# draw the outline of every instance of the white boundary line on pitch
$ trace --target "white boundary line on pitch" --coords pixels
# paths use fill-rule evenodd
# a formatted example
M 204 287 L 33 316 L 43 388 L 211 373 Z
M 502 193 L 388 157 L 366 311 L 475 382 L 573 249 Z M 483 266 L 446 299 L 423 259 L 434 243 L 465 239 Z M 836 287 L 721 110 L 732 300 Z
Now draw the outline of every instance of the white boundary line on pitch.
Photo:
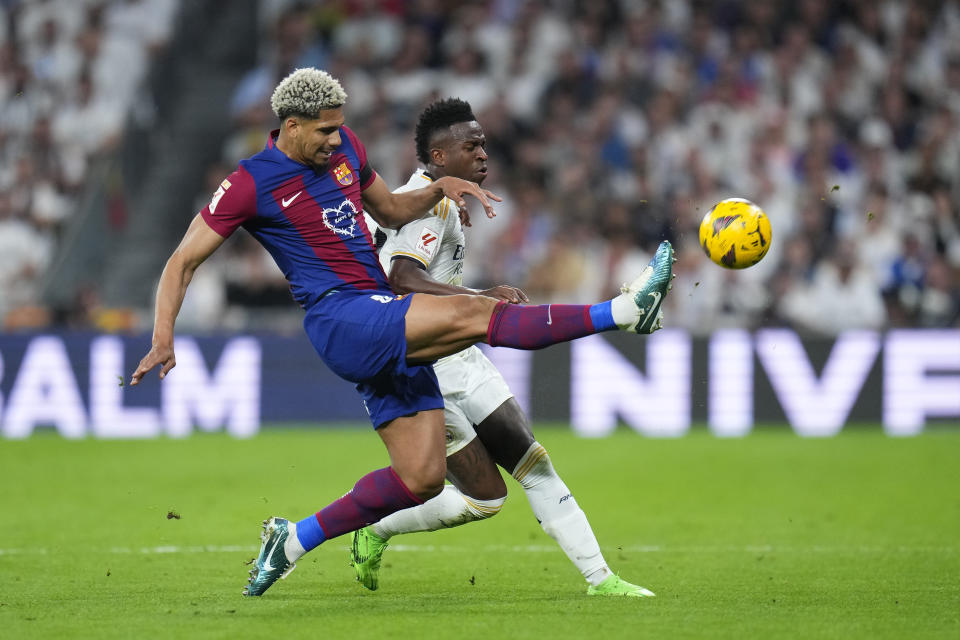
M 709 554 L 722 553 L 846 553 L 880 554 L 885 553 L 956 553 L 959 548 L 951 546 L 909 546 L 905 545 L 891 546 L 825 546 L 821 545 L 801 546 L 748 545 L 742 546 L 680 546 L 634 545 L 621 547 L 606 547 L 605 552 L 650 553 Z M 136 554 L 151 555 L 174 554 L 256 552 L 260 546 L 250 545 L 195 545 L 191 546 L 164 545 L 149 547 L 112 547 L 100 552 L 114 554 Z M 487 553 L 561 553 L 557 545 L 488 545 L 472 551 Z M 441 545 L 411 545 L 398 544 L 390 546 L 391 552 L 437 552 L 454 553 L 463 551 L 465 546 Z M 0 556 L 19 555 L 51 555 L 61 553 L 75 553 L 77 548 L 50 549 L 42 547 L 25 548 L 0 548 Z M 338 546 L 339 551 L 349 550 L 349 546 Z

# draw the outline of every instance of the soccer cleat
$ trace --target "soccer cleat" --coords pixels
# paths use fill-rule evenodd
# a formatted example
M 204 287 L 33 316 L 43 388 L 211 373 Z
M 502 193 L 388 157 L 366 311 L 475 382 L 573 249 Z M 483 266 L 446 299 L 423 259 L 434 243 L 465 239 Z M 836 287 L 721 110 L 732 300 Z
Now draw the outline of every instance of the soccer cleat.
M 297 566 L 288 560 L 284 550 L 284 544 L 291 533 L 289 520 L 277 517 L 272 517 L 263 522 L 263 531 L 261 535 L 262 545 L 254 564 L 254 568 L 250 570 L 250 575 L 247 586 L 243 589 L 243 596 L 260 596 L 275 582 L 281 578 L 285 578 Z
M 628 286 L 621 287 L 621 296 L 629 297 L 636 308 L 636 316 L 629 324 L 620 328 L 632 333 L 647 334 L 662 328 L 663 315 L 660 306 L 672 286 L 672 265 L 676 261 L 672 246 L 669 241 L 662 241 L 653 258 L 641 274 Z
M 378 577 L 382 555 L 388 545 L 388 541 L 375 534 L 368 526 L 353 532 L 351 552 L 351 564 L 355 570 L 357 580 L 367 589 L 375 591 L 378 587 Z
M 588 586 L 587 595 L 638 597 L 656 597 L 653 592 L 643 587 L 629 583 L 621 579 L 618 575 L 615 574 L 608 577 L 597 586 Z

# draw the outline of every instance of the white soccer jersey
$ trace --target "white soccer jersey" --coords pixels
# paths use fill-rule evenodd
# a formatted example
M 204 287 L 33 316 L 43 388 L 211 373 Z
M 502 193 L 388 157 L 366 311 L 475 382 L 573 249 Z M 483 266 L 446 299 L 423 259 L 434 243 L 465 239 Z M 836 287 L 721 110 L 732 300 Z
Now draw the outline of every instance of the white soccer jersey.
M 388 238 L 379 255 L 384 271 L 389 274 L 393 257 L 402 257 L 415 260 L 424 266 L 428 274 L 439 282 L 461 286 L 463 281 L 464 235 L 456 203 L 445 196 L 422 218 L 407 224 L 397 231 L 384 230 Z M 398 193 L 425 187 L 433 181 L 421 168 L 415 172 L 406 184 L 394 191 Z
M 440 359 L 434 365 L 445 404 L 447 456 L 460 450 L 477 436 L 472 425 L 478 424 L 513 395 L 499 372 L 475 345 L 455 354 Z M 448 198 L 443 198 L 422 218 L 407 224 L 397 231 L 380 229 L 388 237 L 379 254 L 384 271 L 389 275 L 392 260 L 396 255 L 412 259 L 422 264 L 434 280 L 462 287 L 465 238 L 456 204 Z M 424 187 L 433 180 L 421 169 L 413 174 L 407 184 L 397 189 L 398 193 Z M 367 223 L 373 235 L 378 225 L 367 215 Z

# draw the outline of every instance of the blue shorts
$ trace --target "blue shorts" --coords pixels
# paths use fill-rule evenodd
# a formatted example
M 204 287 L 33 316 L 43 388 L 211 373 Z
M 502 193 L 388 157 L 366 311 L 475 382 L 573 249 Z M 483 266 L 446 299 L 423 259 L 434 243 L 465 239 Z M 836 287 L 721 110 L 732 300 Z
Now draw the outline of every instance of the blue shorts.
M 375 428 L 399 417 L 422 411 L 444 408 L 443 400 L 432 364 L 408 365 L 406 360 L 405 315 L 413 296 L 396 296 L 390 292 L 366 291 L 340 291 L 326 295 L 308 309 L 304 321 L 304 327 L 311 342 L 325 364 L 340 377 L 355 383 Z

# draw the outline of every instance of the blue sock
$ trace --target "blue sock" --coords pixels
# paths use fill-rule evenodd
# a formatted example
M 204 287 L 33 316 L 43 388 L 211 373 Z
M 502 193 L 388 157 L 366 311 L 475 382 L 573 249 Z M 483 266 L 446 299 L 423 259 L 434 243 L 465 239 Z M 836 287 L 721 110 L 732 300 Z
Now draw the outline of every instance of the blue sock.
M 326 540 L 326 536 L 317 519 L 316 515 L 312 514 L 306 518 L 296 523 L 296 535 L 301 545 L 305 551 L 310 551 Z
M 591 305 L 589 311 L 594 328 L 597 332 L 617 329 L 617 325 L 614 321 L 612 313 L 612 300 L 607 301 Z

